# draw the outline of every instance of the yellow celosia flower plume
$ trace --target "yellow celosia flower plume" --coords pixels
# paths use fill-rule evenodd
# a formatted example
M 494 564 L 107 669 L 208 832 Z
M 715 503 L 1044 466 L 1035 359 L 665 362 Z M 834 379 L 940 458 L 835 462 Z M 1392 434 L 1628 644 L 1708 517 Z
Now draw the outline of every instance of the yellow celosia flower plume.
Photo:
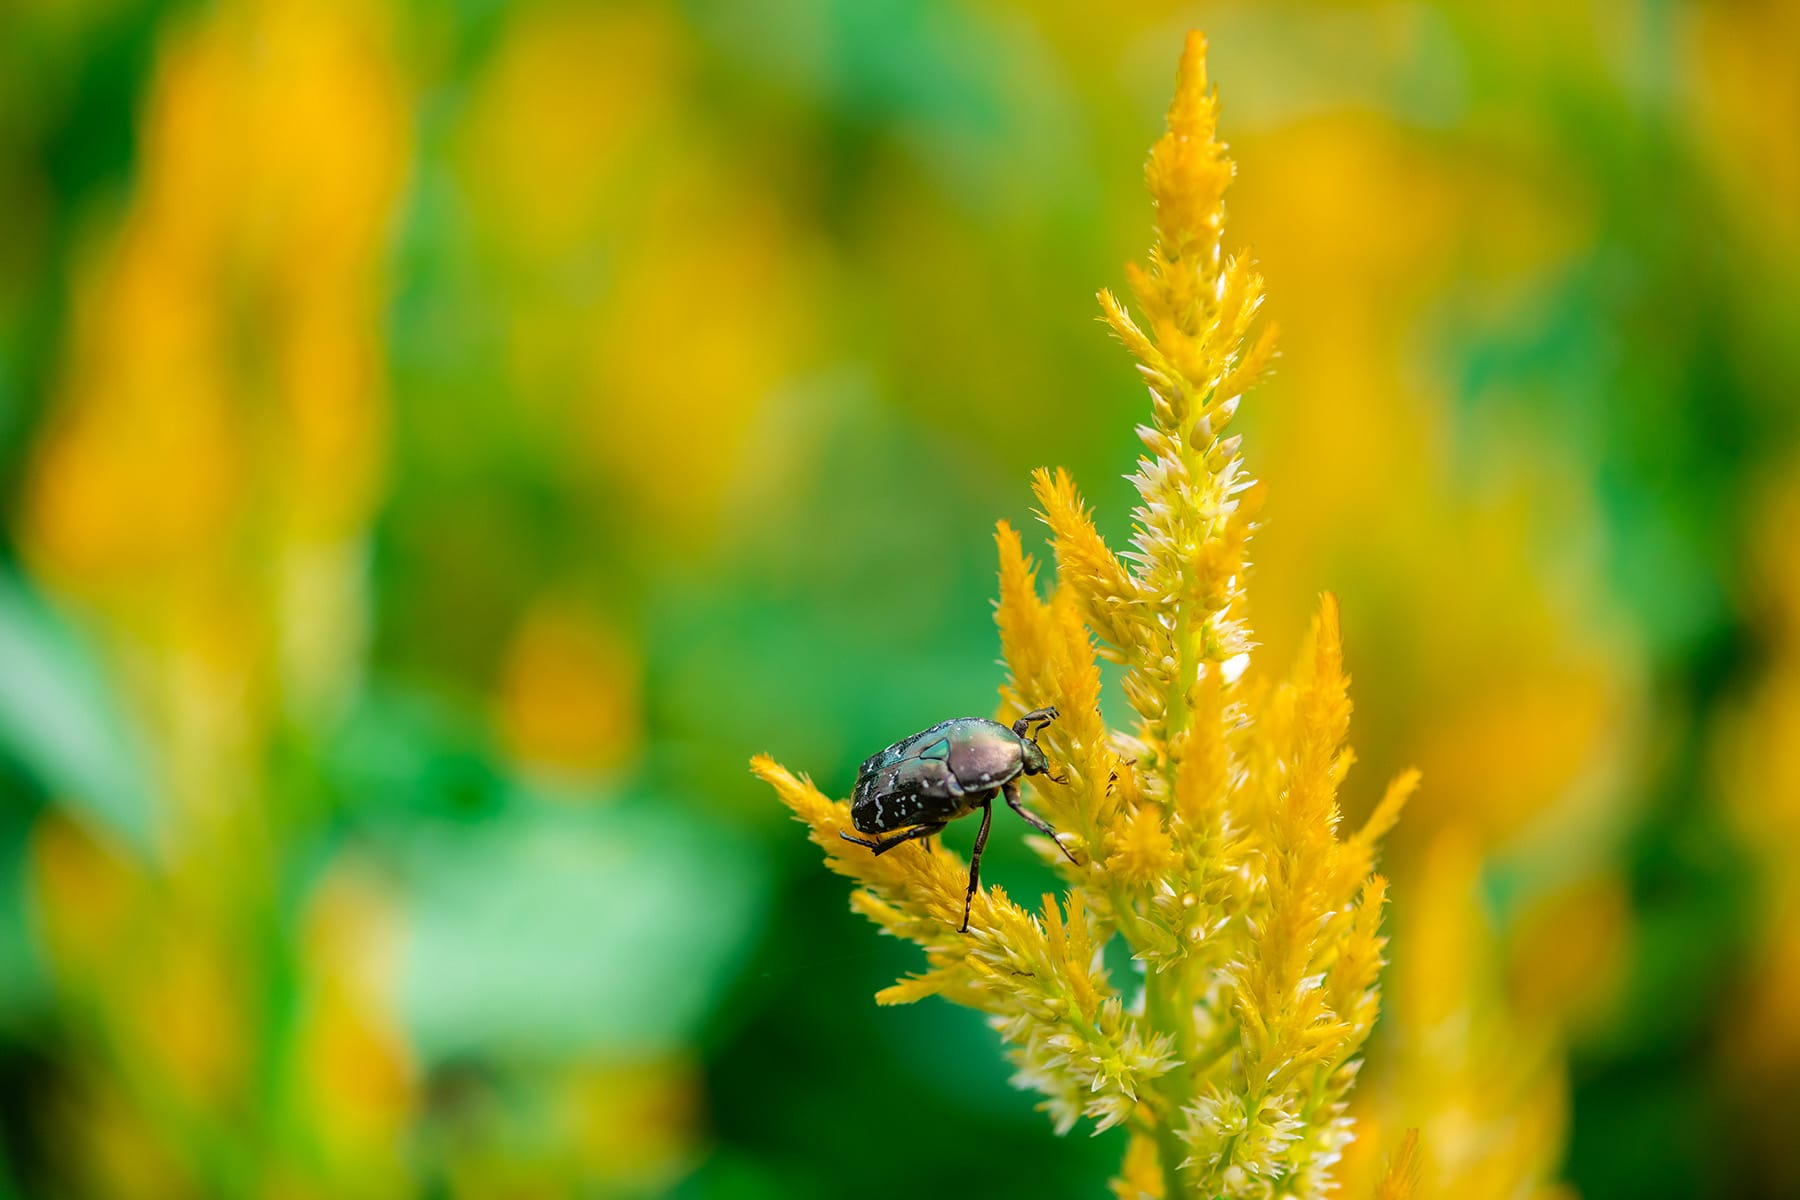
M 1110 550 L 1067 474 L 1039 471 L 1033 486 L 1055 543 L 1057 586 L 1046 601 L 1016 531 L 1000 524 L 998 625 L 1011 678 L 1002 689 L 1001 719 L 1049 705 L 1062 714 L 1041 736 L 1060 777 L 1037 783 L 1036 803 L 1080 861 L 1071 866 L 1046 839 L 1037 844 L 1071 885 L 1029 912 L 994 887 L 975 897 L 968 933 L 959 933 L 967 868 L 951 851 L 914 842 L 880 858 L 839 839 L 850 811 L 765 757 L 752 766 L 811 829 L 831 868 L 861 883 L 852 904 L 884 929 L 926 949 L 927 970 L 877 995 L 886 1004 L 937 994 L 988 1013 L 1021 1070 L 1015 1081 L 1039 1091 L 1060 1132 L 1086 1116 L 1100 1129 L 1123 1123 L 1134 1132 L 1115 1194 L 1126 1198 L 1322 1196 L 1350 1131 L 1344 1102 L 1376 1010 L 1384 881 L 1371 873 L 1376 841 L 1393 823 L 1417 775 L 1397 779 L 1362 830 L 1339 840 L 1336 792 L 1353 758 L 1344 741 L 1350 712 L 1335 602 L 1326 597 L 1293 680 L 1275 689 L 1250 683 L 1244 556 L 1259 495 L 1227 430 L 1240 398 L 1272 357 L 1273 331 L 1251 334 L 1263 284 L 1246 259 L 1222 254 L 1223 195 L 1234 169 L 1216 135 L 1216 98 L 1206 90 L 1203 38 L 1189 35 L 1167 124 L 1146 168 L 1157 236 L 1146 266 L 1130 271 L 1139 318 L 1107 291 L 1099 296 L 1106 322 L 1136 358 L 1151 395 L 1130 551 Z M 1125 666 L 1124 691 L 1137 719 L 1130 733 L 1108 730 L 1101 717 L 1099 655 Z M 1103 945 L 1121 936 L 1144 973 L 1140 986 L 1117 987 L 1101 967 Z M 1385 1194 L 1402 1195 L 1410 1167 L 1403 1165 Z

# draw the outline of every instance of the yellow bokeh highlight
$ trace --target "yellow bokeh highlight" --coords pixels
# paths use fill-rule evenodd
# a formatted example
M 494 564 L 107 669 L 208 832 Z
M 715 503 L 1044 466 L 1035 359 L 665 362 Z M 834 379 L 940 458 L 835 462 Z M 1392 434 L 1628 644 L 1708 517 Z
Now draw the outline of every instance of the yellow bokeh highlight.
M 468 190 L 486 264 L 509 293 L 504 366 L 517 407 L 552 439 L 580 501 L 613 505 L 621 488 L 630 513 L 676 545 L 704 544 L 717 534 L 736 493 L 755 473 L 741 455 L 770 398 L 808 358 L 814 255 L 791 226 L 763 164 L 742 147 L 722 143 L 695 113 L 687 90 L 689 49 L 663 9 L 535 5 L 520 11 L 477 80 L 454 147 L 459 176 Z
M 507 651 L 498 690 L 498 721 L 507 750 L 522 766 L 558 773 L 581 774 L 619 767 L 637 748 L 641 734 L 638 691 L 641 666 L 625 640 L 567 601 L 546 600 L 528 610 Z

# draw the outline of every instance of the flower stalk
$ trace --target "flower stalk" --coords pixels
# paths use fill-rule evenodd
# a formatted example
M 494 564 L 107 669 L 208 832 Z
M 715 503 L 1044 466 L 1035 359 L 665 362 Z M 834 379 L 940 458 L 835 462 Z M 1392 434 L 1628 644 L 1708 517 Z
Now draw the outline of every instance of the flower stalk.
M 1127 1126 L 1131 1137 L 1114 1193 L 1123 1198 L 1323 1196 L 1351 1128 L 1344 1106 L 1376 1009 L 1385 882 L 1372 872 L 1376 847 L 1417 781 L 1411 771 L 1393 783 L 1365 827 L 1340 840 L 1337 791 L 1354 757 L 1345 742 L 1350 712 L 1335 600 L 1325 596 L 1291 681 L 1271 687 L 1247 670 L 1254 645 L 1247 617 L 1246 552 L 1261 495 L 1228 431 L 1241 399 L 1273 358 L 1274 327 L 1256 328 L 1263 283 L 1247 258 L 1223 253 L 1224 193 L 1235 170 L 1216 134 L 1217 100 L 1206 86 L 1203 37 L 1189 35 L 1164 133 L 1146 164 L 1156 236 L 1145 265 L 1127 269 L 1136 315 L 1108 290 L 1099 294 L 1103 319 L 1134 358 L 1151 395 L 1129 549 L 1111 549 L 1065 471 L 1037 471 L 1032 486 L 1054 544 L 1056 584 L 1046 600 L 1017 531 L 1000 523 L 998 627 L 1008 671 L 997 716 L 1004 722 L 1044 705 L 1061 712 L 1042 739 L 1063 781 L 1034 780 L 1036 804 L 1080 862 L 1070 866 L 1046 839 L 1033 840 L 1069 886 L 1028 910 L 995 885 L 975 896 L 968 932 L 959 934 L 967 867 L 952 851 L 915 842 L 879 858 L 842 840 L 850 810 L 764 756 L 752 765 L 808 827 L 831 869 L 860 883 L 851 904 L 885 931 L 924 948 L 926 969 L 876 995 L 884 1005 L 936 995 L 987 1013 L 1017 1065 L 1016 1084 L 1039 1092 L 1056 1128 Z M 1100 714 L 1101 657 L 1122 665 L 1132 727 L 1108 730 Z M 1101 953 L 1112 937 L 1123 938 L 1142 980 L 1113 981 Z

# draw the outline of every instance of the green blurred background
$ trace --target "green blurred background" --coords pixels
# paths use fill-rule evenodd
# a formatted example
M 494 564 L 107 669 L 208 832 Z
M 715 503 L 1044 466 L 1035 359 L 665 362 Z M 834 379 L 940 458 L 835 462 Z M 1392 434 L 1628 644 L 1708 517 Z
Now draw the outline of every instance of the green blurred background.
M 870 995 L 915 963 L 848 913 L 845 890 L 744 765 L 765 749 L 840 794 L 865 754 L 930 721 L 994 706 L 993 520 L 1031 527 L 1028 470 L 1067 465 L 1122 541 L 1143 395 L 1091 300 L 1148 241 L 1139 168 L 1166 102 L 1183 29 L 1205 28 L 1238 168 L 1231 239 L 1262 260 L 1285 356 L 1244 408 L 1249 464 L 1272 488 L 1251 591 L 1270 672 L 1282 669 L 1321 589 L 1340 594 L 1357 703 L 1352 811 L 1409 762 L 1426 782 L 1391 846 L 1393 962 L 1346 1176 L 1363 1180 L 1405 1126 L 1423 1128 L 1429 1196 L 1800 1195 L 1800 349 L 1800 9 L 1788 2 L 1228 4 L 701 0 L 678 4 L 386 0 L 10 0 L 0 15 L 0 1197 L 869 1197 L 1101 1195 L 1122 1139 L 1051 1136 L 977 1017 L 939 1002 L 877 1010 Z M 990 849 L 989 878 L 1028 896 L 1053 880 L 1011 835 Z

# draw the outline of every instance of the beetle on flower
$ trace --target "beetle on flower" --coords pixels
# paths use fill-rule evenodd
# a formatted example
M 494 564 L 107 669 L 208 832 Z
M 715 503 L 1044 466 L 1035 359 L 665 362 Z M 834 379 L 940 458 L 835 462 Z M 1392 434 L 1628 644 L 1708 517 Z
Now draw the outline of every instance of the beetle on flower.
M 842 839 L 870 848 L 877 857 L 906 841 L 928 838 L 954 820 L 980 808 L 983 816 L 972 850 L 961 932 L 968 930 L 970 907 L 979 885 L 980 864 L 991 823 L 991 804 L 996 795 L 1004 794 L 1007 805 L 1029 824 L 1054 840 L 1072 864 L 1076 862 L 1050 824 L 1021 806 L 1019 776 L 1045 775 L 1057 782 L 1064 782 L 1049 773 L 1049 760 L 1030 731 L 1057 718 L 1057 710 L 1051 706 L 1026 713 L 1009 727 L 987 718 L 956 718 L 936 724 L 877 753 L 862 764 L 853 792 L 851 814 L 856 831 L 865 834 L 895 833 L 889 838 L 871 841 L 841 830 Z

